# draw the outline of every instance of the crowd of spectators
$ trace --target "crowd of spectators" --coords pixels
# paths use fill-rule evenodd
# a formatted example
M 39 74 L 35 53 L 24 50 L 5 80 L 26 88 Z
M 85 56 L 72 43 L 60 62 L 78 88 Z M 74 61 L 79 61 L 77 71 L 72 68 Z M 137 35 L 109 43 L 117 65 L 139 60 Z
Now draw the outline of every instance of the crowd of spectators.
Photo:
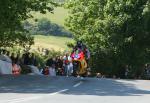
M 26 69 L 31 68 L 30 72 L 38 71 L 40 73 L 34 73 L 37 74 L 43 75 L 58 76 L 56 75 L 63 76 L 70 76 L 72 75 L 74 71 L 73 67 L 72 58 L 69 56 L 72 54 L 66 53 L 65 55 L 61 55 L 54 57 L 50 57 L 45 61 L 44 66 L 39 66 L 39 60 L 38 62 L 37 57 L 34 53 L 26 52 L 22 54 L 20 53 L 11 53 L 8 51 L 0 48 L 0 69 L 3 68 L 1 66 L 2 63 L 1 62 L 3 61 L 10 67 L 6 67 L 6 68 L 10 68 L 11 65 L 12 69 L 12 74 L 19 74 L 24 73 L 24 69 L 26 72 Z M 133 75 L 131 66 L 125 65 L 125 67 L 119 72 L 120 76 L 114 74 L 112 78 L 122 78 L 129 79 Z M 141 72 L 142 75 L 137 78 L 142 78 L 142 76 L 146 77 L 146 79 L 150 79 L 150 64 L 145 64 L 143 71 L 143 75 Z M 96 76 L 98 78 L 102 78 L 109 77 L 109 76 L 99 73 L 97 73 Z M 44 50 L 43 51 L 43 52 L 47 51 L 44 54 L 48 56 L 48 51 Z M 88 72 L 87 75 L 91 75 L 91 72 Z M 1 71 L 1 69 L 0 72 L 0 74 L 2 74 Z M 32 69 L 36 69 L 37 70 L 32 70 Z M 135 77 L 134 75 L 133 77 Z
M 66 53 L 66 54 L 61 56 L 57 56 L 52 58 L 47 59 L 45 63 L 45 66 L 41 67 L 39 67 L 39 63 L 37 59 L 37 58 L 34 53 L 31 53 L 27 52 L 23 54 L 19 53 L 10 53 L 9 51 L 2 49 L 0 51 L 0 60 L 2 60 L 6 62 L 6 63 L 9 62 L 12 64 L 12 73 L 18 74 L 22 73 L 20 72 L 24 70 L 27 68 L 28 65 L 28 68 L 31 68 L 31 73 L 33 68 L 35 69 L 36 68 L 38 69 L 40 74 L 43 75 L 47 75 L 54 76 L 59 75 L 64 76 L 68 76 L 72 75 L 73 71 L 73 67 L 72 60 L 69 54 L 70 53 Z M 7 61 L 6 59 L 7 57 Z M 17 69 L 19 70 L 16 70 Z
M 46 65 L 44 69 L 41 70 L 42 74 L 55 76 L 56 75 L 67 76 L 71 76 L 73 72 L 73 67 L 72 60 L 69 54 L 70 53 L 65 53 L 67 54 L 63 56 L 59 56 L 51 58 L 50 58 L 46 61 Z

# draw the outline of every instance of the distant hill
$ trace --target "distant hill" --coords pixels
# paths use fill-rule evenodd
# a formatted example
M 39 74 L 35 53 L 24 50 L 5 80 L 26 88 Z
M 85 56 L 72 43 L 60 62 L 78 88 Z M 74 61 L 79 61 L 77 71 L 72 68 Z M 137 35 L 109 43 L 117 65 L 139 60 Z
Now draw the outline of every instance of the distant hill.
M 36 35 L 34 34 L 50 35 L 61 36 L 72 37 L 71 31 L 70 33 L 66 28 L 64 24 L 65 22 L 66 17 L 67 19 L 68 14 L 68 10 L 63 8 L 64 7 L 56 7 L 55 9 L 54 7 L 54 12 L 53 14 L 49 12 L 45 13 L 47 14 L 42 14 L 39 12 L 31 12 L 31 13 L 33 16 L 33 18 L 28 19 L 24 26 L 28 31 L 29 29 L 30 33 Z
M 51 49 L 58 50 L 64 51 L 62 50 L 67 50 L 68 48 L 66 44 L 68 42 L 74 42 L 74 40 L 70 38 L 65 37 L 53 36 L 36 35 L 35 35 L 34 38 L 35 36 L 35 45 L 32 46 L 32 48 L 36 48 L 35 49 L 39 47 L 42 48 L 47 48 Z M 31 23 L 33 24 L 36 23 L 34 24 L 38 23 L 34 21 L 39 20 L 45 18 L 49 20 L 51 22 L 59 25 L 65 28 L 63 29 L 67 29 L 66 28 L 64 24 L 66 17 L 67 19 L 68 14 L 68 10 L 63 8 L 64 7 L 57 7 L 55 8 L 54 9 L 54 14 L 47 12 L 46 14 L 42 14 L 38 12 L 32 12 L 33 18 L 32 18 L 28 20 L 30 24 Z M 57 2 L 62 3 L 66 0 L 55 0 Z
M 62 51 L 66 50 L 70 50 L 69 49 L 66 44 L 69 42 L 74 42 L 74 40 L 70 38 L 62 37 L 52 36 L 48 36 L 37 35 L 33 36 L 35 37 L 35 44 L 31 47 L 37 49 L 38 47 L 42 48 L 53 49 L 58 51 L 58 50 Z
M 68 10 L 63 8 L 64 7 L 58 7 L 54 8 L 54 13 L 53 14 L 48 12 L 46 14 L 42 14 L 39 12 L 31 12 L 31 13 L 33 16 L 34 17 L 28 20 L 33 23 L 35 22 L 35 20 L 39 19 L 46 18 L 52 22 L 62 26 L 64 26 L 65 19 L 67 18 L 68 14 Z

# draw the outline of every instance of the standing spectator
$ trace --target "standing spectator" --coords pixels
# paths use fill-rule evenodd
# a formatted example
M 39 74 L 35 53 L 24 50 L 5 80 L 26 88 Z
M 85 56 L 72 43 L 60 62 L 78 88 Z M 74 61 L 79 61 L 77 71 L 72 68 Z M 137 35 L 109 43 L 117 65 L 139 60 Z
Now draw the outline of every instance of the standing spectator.
M 16 54 L 12 53 L 10 58 L 11 58 L 13 64 L 15 61 L 15 55 Z
M 45 55 L 48 55 L 49 54 L 49 50 L 47 49 L 45 49 Z
M 24 62 L 25 54 L 23 54 L 20 59 L 20 64 L 23 65 L 24 65 Z
M 128 79 L 129 73 L 129 67 L 130 66 L 126 65 L 125 70 L 125 78 Z
M 49 68 L 49 73 L 51 76 L 55 76 L 56 74 L 55 68 L 56 66 L 56 59 L 54 58 L 49 58 L 46 63 L 46 66 L 50 67 Z
M 19 55 L 18 53 L 15 59 L 16 64 L 20 65 L 21 63 L 20 53 Z
M 7 55 L 7 51 L 5 50 L 3 50 L 3 55 L 5 59 L 4 61 L 8 61 L 6 62 L 12 63 L 12 62 L 11 58 Z
M 10 56 L 10 52 L 8 50 L 6 54 L 9 58 Z
M 146 79 L 149 79 L 150 77 L 150 64 L 146 64 L 145 67 L 145 73 Z
M 34 54 L 35 53 L 32 53 L 29 59 L 30 63 L 30 65 L 37 66 L 37 62 L 36 57 Z
M 29 65 L 30 63 L 30 56 L 29 58 L 30 53 L 28 52 L 24 54 L 24 63 L 25 65 Z
M 64 59 L 65 75 L 67 76 L 70 76 L 73 72 L 73 68 L 72 59 L 70 55 L 68 54 L 70 53 L 66 53 L 66 54 L 63 59 Z
M 38 45 L 37 51 L 40 52 L 40 47 Z
M 61 56 L 58 56 L 56 60 L 56 65 L 57 75 L 63 75 L 63 61 Z
M 87 61 L 87 68 L 89 68 L 89 63 L 90 57 L 90 53 L 89 49 L 85 46 L 84 50 L 83 50 L 85 57 L 86 63 Z
M 49 67 L 49 75 L 52 76 L 56 76 L 55 64 L 52 64 L 52 67 Z
M 52 57 L 51 59 L 50 57 L 46 62 L 46 66 L 52 67 L 53 61 Z
M 12 62 L 10 58 L 6 55 L 6 51 L 4 49 L 3 52 L 0 56 L 0 74 L 12 74 Z

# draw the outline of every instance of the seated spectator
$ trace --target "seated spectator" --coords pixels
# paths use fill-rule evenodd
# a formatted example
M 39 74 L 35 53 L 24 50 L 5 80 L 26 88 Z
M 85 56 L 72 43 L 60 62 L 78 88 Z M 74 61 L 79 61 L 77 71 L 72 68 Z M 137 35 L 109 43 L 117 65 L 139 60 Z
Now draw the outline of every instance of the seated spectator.
M 19 75 L 21 71 L 21 70 L 20 66 L 15 63 L 12 63 L 12 73 L 15 75 Z
M 49 75 L 49 68 L 47 66 L 43 69 L 42 74 L 47 75 Z

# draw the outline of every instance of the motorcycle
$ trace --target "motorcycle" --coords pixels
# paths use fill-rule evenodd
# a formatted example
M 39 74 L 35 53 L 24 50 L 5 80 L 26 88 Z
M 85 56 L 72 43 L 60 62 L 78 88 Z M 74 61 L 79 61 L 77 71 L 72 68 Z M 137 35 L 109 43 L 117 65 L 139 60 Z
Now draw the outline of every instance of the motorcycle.
M 77 50 L 73 52 L 71 56 L 72 57 L 73 67 L 73 72 L 74 70 L 73 75 L 75 76 L 79 76 L 77 75 L 81 76 L 85 76 L 87 73 L 87 63 L 85 59 L 85 56 L 82 50 Z

